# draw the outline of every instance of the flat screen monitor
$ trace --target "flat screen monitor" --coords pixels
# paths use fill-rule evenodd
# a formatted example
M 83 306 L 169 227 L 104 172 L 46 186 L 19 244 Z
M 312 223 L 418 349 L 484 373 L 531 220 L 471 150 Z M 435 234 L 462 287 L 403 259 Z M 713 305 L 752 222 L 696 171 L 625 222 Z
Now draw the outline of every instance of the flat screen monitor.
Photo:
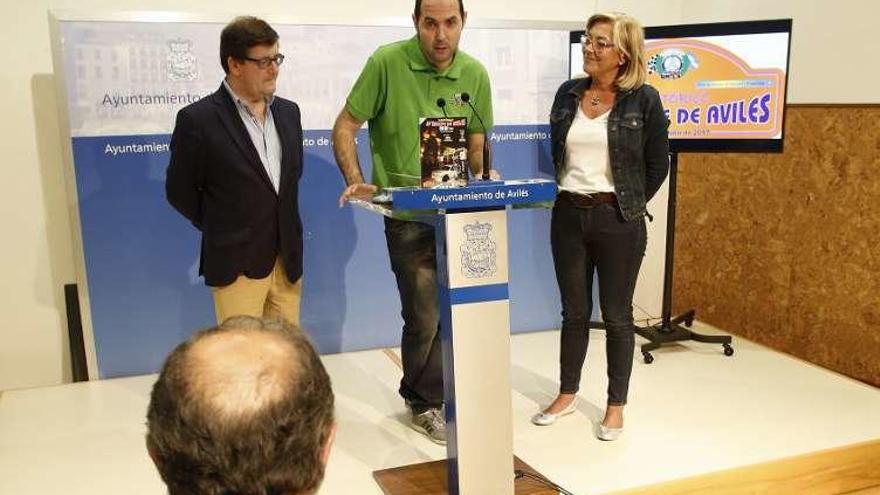
M 732 151 L 781 152 L 783 148 L 785 110 L 792 21 L 788 19 L 774 20 L 645 27 L 646 46 L 647 82 L 659 91 L 670 124 L 669 131 L 671 152 Z M 580 38 L 584 31 L 572 31 L 570 39 L 572 77 L 584 76 Z

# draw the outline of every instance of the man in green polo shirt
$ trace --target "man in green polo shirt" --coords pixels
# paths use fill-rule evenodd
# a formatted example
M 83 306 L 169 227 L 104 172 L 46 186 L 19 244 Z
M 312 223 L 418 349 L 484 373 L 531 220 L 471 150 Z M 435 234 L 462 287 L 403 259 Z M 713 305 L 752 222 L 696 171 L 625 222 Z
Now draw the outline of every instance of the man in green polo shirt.
M 419 122 L 421 118 L 445 116 L 437 101 L 443 99 L 449 117 L 468 117 L 468 159 L 474 178 L 482 174 L 482 150 L 487 131 L 492 127 L 491 90 L 487 70 L 475 59 L 457 49 L 466 18 L 462 0 L 416 0 L 413 18 L 416 30 L 416 37 L 379 47 L 368 60 L 334 125 L 333 134 L 335 158 L 347 185 L 339 199 L 340 207 L 350 198 L 370 199 L 380 187 L 419 186 L 421 177 L 419 153 Z M 443 444 L 446 440 L 445 421 L 441 411 L 443 400 L 442 355 L 440 339 L 434 227 L 420 223 L 385 218 L 385 231 L 391 265 L 397 280 L 404 322 L 401 346 L 403 373 L 399 391 L 412 411 L 412 426 L 433 441 Z M 358 159 L 354 137 L 364 122 L 368 122 L 373 167 L 371 183 L 365 183 Z M 478 118 L 462 97 L 466 93 L 479 114 Z

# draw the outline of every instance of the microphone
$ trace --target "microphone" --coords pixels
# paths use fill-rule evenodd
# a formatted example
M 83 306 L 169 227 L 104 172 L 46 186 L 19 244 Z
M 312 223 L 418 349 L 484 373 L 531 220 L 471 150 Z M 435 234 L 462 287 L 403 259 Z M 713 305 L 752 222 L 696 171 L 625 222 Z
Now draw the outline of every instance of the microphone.
M 448 117 L 447 113 L 445 109 L 446 104 L 446 100 L 441 97 L 436 100 L 436 105 L 443 111 L 444 117 Z
M 482 180 L 490 180 L 491 161 L 492 157 L 490 143 L 488 133 L 485 125 L 475 107 L 471 102 L 469 93 L 463 92 L 461 95 L 461 100 L 467 104 L 472 110 L 474 114 L 477 118 L 484 132 L 484 140 L 482 153 L 483 163 Z

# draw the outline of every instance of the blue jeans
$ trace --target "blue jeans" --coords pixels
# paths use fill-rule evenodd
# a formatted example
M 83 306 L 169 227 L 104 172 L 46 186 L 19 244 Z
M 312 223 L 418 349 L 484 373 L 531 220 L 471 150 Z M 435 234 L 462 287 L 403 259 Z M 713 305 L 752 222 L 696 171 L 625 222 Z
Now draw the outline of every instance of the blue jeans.
M 442 348 L 440 339 L 435 236 L 434 227 L 423 223 L 391 219 L 385 217 L 385 232 L 391 265 L 396 278 L 401 304 L 401 315 L 404 322 L 401 343 L 401 351 L 403 371 L 399 392 L 416 414 L 441 406 L 443 402 L 443 375 Z
M 592 284 L 594 271 L 598 272 L 599 300 L 606 331 L 606 344 L 609 405 L 622 405 L 626 403 L 633 360 L 634 334 L 632 300 L 636 281 L 646 246 L 646 228 L 643 218 L 625 222 L 616 203 L 603 204 L 589 207 L 578 207 L 559 198 L 554 206 L 551 227 L 551 241 L 554 263 L 562 304 L 562 323 L 560 349 L 560 393 L 577 393 L 588 344 L 588 326 L 592 312 Z

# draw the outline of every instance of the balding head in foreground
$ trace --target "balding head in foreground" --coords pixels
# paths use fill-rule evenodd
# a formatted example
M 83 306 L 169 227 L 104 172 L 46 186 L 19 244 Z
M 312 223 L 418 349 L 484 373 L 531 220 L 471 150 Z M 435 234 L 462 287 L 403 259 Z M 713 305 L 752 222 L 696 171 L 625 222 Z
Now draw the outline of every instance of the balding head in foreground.
M 328 375 L 307 337 L 298 327 L 280 321 L 241 316 L 230 318 L 217 328 L 201 331 L 175 349 L 167 359 L 153 389 L 147 417 L 147 447 L 171 495 L 297 495 L 315 493 L 321 483 L 335 430 L 333 415 L 333 396 Z

